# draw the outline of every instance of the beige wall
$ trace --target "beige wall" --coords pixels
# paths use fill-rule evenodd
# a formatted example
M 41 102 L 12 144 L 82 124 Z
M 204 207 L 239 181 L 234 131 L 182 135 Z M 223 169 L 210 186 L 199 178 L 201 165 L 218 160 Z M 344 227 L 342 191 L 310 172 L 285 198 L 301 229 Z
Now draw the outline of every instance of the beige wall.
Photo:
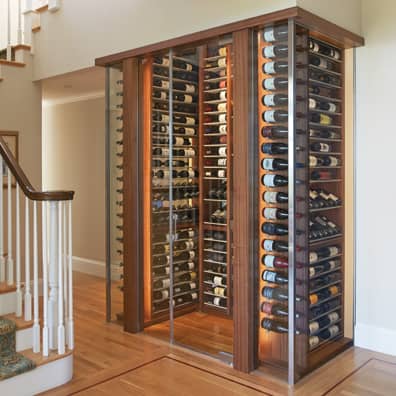
M 356 339 L 357 345 L 396 355 L 396 332 L 395 297 L 396 266 L 395 243 L 396 233 L 395 228 L 396 220 L 395 199 L 396 195 L 395 166 L 396 131 L 395 122 L 395 99 L 396 75 L 395 71 L 396 57 L 396 2 L 392 0 L 362 0 L 362 28 L 366 43 L 364 47 L 357 49 L 357 71 L 356 160 L 357 164 L 356 183 L 356 248 L 357 312 Z
M 94 99 L 50 106 L 43 108 L 43 175 L 44 187 L 48 189 L 70 189 L 76 192 L 73 208 L 73 255 L 82 258 L 101 262 L 105 261 L 105 103 L 104 98 Z
M 28 62 L 25 68 L 18 68 L 0 65 L 0 76 L 5 79 L 0 83 L 0 130 L 15 130 L 19 132 L 19 142 L 20 164 L 33 185 L 36 189 L 41 189 L 41 83 L 32 83 L 32 69 L 31 62 Z
M 35 79 L 41 79 L 89 67 L 94 64 L 94 59 L 98 57 L 175 37 L 254 16 L 294 6 L 296 5 L 296 0 L 188 0 L 114 0 L 110 2 L 106 0 L 68 0 L 62 2 L 62 7 L 57 13 L 43 13 L 41 17 L 41 31 L 35 35 L 35 52 L 41 55 L 35 58 Z

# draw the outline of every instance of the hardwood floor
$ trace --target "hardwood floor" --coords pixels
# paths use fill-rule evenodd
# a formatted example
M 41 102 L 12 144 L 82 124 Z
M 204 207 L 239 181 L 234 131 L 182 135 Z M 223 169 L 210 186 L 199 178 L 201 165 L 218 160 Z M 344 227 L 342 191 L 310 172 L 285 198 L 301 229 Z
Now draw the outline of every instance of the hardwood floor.
M 233 323 L 231 319 L 221 317 L 201 312 L 192 312 L 175 318 L 174 331 L 175 342 L 217 357 L 224 357 L 224 353 L 229 354 L 233 354 Z M 169 341 L 169 334 L 170 330 L 169 321 L 146 327 L 145 333 L 151 336 L 156 337 L 165 341 Z
M 352 348 L 309 375 L 291 389 L 282 381 L 261 370 L 248 375 L 235 371 L 230 367 L 213 359 L 167 343 L 144 334 L 125 334 L 119 325 L 105 323 L 105 292 L 103 279 L 75 273 L 75 307 L 76 343 L 74 355 L 74 378 L 70 383 L 45 394 L 52 395 L 97 395 L 101 396 L 152 395 L 171 396 L 186 395 L 193 396 L 212 395 L 285 395 L 308 396 L 340 395 L 349 396 L 390 396 L 396 394 L 396 358 L 358 348 Z

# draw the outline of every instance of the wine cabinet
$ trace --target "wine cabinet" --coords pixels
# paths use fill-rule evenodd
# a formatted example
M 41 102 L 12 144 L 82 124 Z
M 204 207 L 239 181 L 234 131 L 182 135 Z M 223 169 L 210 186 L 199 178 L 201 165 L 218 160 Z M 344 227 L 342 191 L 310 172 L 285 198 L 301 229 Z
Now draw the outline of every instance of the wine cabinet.
M 108 88 L 108 150 L 109 162 L 108 225 L 112 231 L 108 241 L 108 261 L 122 269 L 124 326 L 127 331 L 146 333 L 223 359 L 239 370 L 249 372 L 254 370 L 275 373 L 293 383 L 353 344 L 353 256 L 349 245 L 353 237 L 349 232 L 345 203 L 355 199 L 345 187 L 354 177 L 346 166 L 353 151 L 344 141 L 351 141 L 352 131 L 345 127 L 351 115 L 346 106 L 345 81 L 352 78 L 352 67 L 346 60 L 346 50 L 363 44 L 363 39 L 301 9 L 296 8 L 259 17 L 97 60 L 97 64 L 106 66 L 116 79 Z

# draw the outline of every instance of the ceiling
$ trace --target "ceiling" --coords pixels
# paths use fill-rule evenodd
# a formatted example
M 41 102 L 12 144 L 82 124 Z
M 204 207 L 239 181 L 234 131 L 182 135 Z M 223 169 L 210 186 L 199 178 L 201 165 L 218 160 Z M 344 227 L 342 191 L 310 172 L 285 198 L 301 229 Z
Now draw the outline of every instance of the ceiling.
M 98 97 L 104 96 L 105 86 L 105 68 L 99 67 L 93 67 L 91 68 L 69 73 L 43 80 L 42 81 L 42 91 L 43 105 L 45 106 L 78 101 Z

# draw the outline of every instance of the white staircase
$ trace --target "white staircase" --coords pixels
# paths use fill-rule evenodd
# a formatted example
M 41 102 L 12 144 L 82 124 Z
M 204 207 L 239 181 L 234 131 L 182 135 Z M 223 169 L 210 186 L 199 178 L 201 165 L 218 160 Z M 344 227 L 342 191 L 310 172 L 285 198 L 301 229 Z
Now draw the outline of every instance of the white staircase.
M 74 338 L 72 273 L 72 202 L 74 193 L 69 191 L 42 192 L 34 189 L 4 141 L 0 136 L 0 169 L 5 169 L 5 186 L 0 187 L 0 315 L 16 323 L 16 351 L 35 363 L 36 369 L 2 380 L 0 358 L 0 395 L 33 395 L 64 384 L 72 379 Z

